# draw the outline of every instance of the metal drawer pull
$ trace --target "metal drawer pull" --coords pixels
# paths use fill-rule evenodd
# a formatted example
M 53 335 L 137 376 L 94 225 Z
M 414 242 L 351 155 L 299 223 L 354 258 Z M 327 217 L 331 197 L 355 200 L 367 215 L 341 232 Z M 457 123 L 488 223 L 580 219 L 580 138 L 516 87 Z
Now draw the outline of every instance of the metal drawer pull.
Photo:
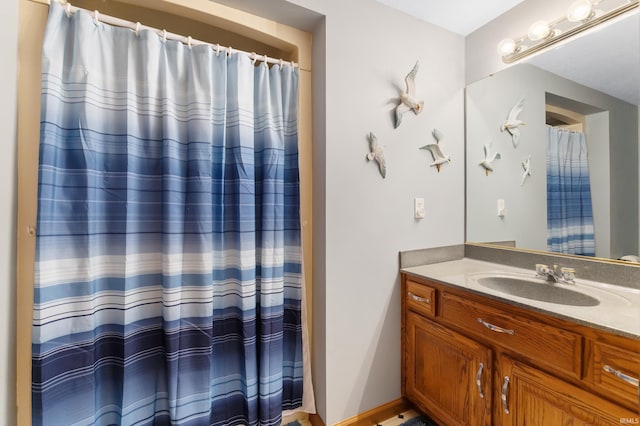
M 504 376 L 504 382 L 502 388 L 501 395 L 501 399 L 505 413 L 508 414 L 510 413 L 507 402 L 508 392 L 509 382 L 510 380 L 508 376 Z
M 496 332 L 501 333 L 505 333 L 510 335 L 514 335 L 515 331 L 510 329 L 506 329 L 486 322 L 481 319 L 482 318 L 477 318 L 477 322 L 483 325 L 490 330 Z
M 482 362 L 481 364 L 480 362 L 478 371 L 476 377 L 476 382 L 480 398 L 484 398 L 484 396 L 482 390 L 482 374 L 484 366 Z
M 638 387 L 639 387 L 639 379 L 637 379 L 625 374 L 620 371 L 615 369 L 608 365 L 606 365 L 602 368 L 605 372 L 610 373 L 614 375 L 625 382 L 633 386 Z
M 430 304 L 431 301 L 430 298 L 426 298 L 420 297 L 416 295 L 411 292 L 408 292 L 408 296 L 414 300 L 420 302 L 427 303 L 425 304 Z

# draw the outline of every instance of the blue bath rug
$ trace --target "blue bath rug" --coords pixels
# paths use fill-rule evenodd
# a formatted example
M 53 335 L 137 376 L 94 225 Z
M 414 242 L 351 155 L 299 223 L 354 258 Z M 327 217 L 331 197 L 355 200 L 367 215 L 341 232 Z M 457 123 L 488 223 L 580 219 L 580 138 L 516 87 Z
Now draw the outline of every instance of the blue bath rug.
M 410 419 L 400 425 L 401 426 L 437 426 L 439 425 L 429 418 L 425 416 L 419 416 Z
M 301 426 L 301 425 L 296 419 L 295 421 L 288 423 L 285 425 L 283 426 Z

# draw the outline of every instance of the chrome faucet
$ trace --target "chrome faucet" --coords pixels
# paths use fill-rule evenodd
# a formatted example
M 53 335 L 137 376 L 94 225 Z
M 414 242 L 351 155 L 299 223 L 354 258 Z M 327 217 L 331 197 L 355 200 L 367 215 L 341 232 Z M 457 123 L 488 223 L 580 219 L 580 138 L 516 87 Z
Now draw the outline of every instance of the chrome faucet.
M 560 270 L 558 272 L 558 265 L 554 265 L 551 268 L 546 265 L 542 264 L 536 264 L 536 276 L 543 278 L 550 282 L 555 283 L 561 282 L 559 283 L 575 284 L 575 269 L 567 267 L 560 267 Z

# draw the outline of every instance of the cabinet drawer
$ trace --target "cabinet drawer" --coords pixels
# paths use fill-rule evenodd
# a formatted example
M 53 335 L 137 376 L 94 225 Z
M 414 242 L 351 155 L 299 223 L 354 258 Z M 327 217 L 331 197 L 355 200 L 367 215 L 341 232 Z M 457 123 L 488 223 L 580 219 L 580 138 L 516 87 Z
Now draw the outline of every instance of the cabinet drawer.
M 640 376 L 640 353 L 627 350 L 615 347 L 599 342 L 593 342 L 593 354 L 592 361 L 589 366 L 590 371 L 588 375 L 593 378 L 593 385 L 605 394 L 613 396 L 617 399 L 621 399 L 634 405 L 638 404 L 639 399 L 638 386 L 638 379 Z
M 462 298 L 443 291 L 442 296 L 440 317 L 448 323 L 458 326 L 468 333 L 504 347 L 528 359 L 536 365 L 544 365 L 554 370 L 565 372 L 576 378 L 581 378 L 582 337 L 572 332 L 567 331 L 505 311 Z
M 407 308 L 430 317 L 434 317 L 436 313 L 435 308 L 435 297 L 436 293 L 435 289 L 423 284 L 420 284 L 410 280 L 406 280 L 406 304 Z

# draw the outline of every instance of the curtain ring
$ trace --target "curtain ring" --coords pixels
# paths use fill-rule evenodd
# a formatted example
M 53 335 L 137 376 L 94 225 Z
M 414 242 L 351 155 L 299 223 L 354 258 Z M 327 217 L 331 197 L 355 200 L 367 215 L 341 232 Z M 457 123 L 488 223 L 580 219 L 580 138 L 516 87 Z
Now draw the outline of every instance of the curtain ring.
M 293 71 L 295 68 L 295 63 L 292 59 L 291 63 L 291 67 Z
M 263 55 L 264 59 L 264 65 L 268 67 L 268 65 L 269 59 L 267 55 L 265 55 L 267 54 Z
M 71 5 L 70 2 L 67 2 L 65 6 L 65 10 L 67 17 L 71 17 L 72 13 L 71 9 Z
M 100 23 L 99 18 L 99 14 L 98 10 L 94 10 L 94 21 L 97 26 Z
M 166 42 L 167 40 L 167 33 L 166 29 L 163 29 L 163 41 Z
M 220 45 L 218 44 L 216 44 L 216 56 L 219 56 L 220 50 Z
M 230 57 L 231 57 L 233 53 L 233 49 L 230 45 L 227 49 L 227 56 Z
M 136 36 L 139 36 L 139 31 L 140 33 L 141 26 L 140 22 L 136 22 L 135 32 Z
M 279 64 L 280 68 L 280 71 L 283 71 L 284 67 L 284 62 L 282 58 L 280 58 Z
M 192 37 L 190 36 L 188 36 L 187 41 L 188 47 L 191 48 L 192 46 Z
M 254 67 L 258 58 L 256 53 L 254 52 L 253 51 L 250 55 L 250 57 L 252 60 L 252 65 L 254 65 Z

